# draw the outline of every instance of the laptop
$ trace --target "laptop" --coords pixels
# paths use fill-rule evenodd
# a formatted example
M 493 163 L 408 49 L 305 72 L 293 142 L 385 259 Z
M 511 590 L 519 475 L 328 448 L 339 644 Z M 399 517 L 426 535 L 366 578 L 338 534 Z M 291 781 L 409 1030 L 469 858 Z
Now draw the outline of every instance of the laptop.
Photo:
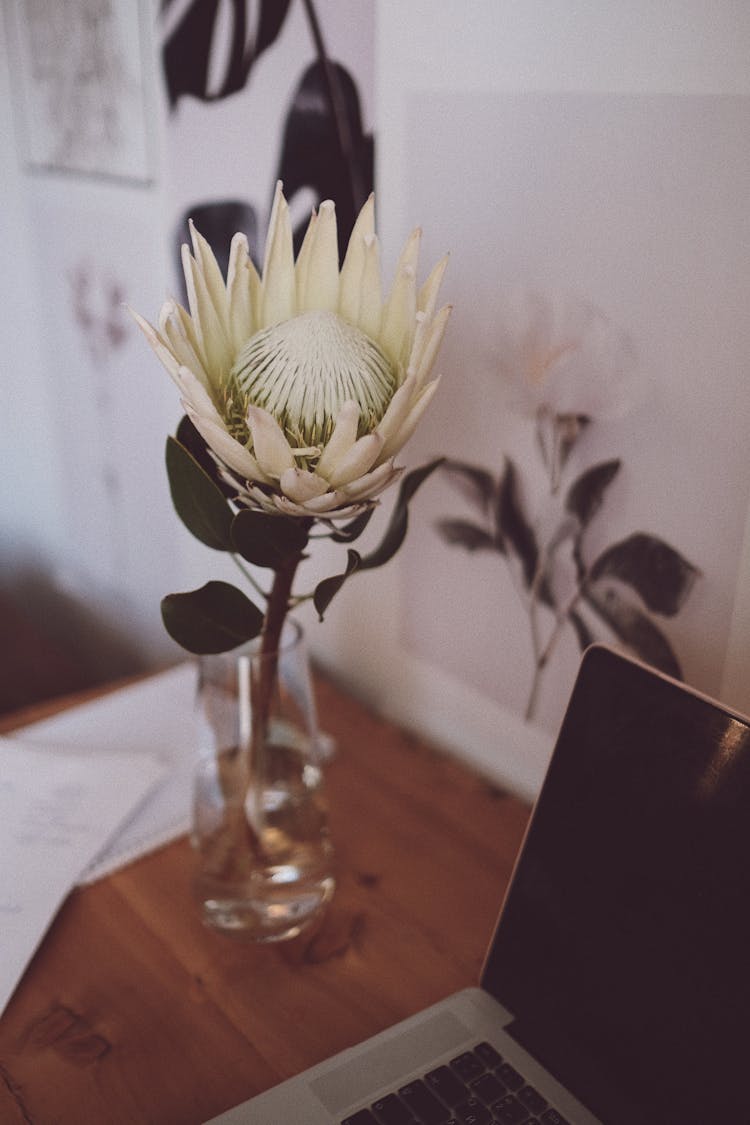
M 604 646 L 594 645 L 585 654 L 477 987 L 469 988 L 214 1119 L 215 1125 L 383 1125 L 412 1123 L 588 1125 L 739 1125 L 750 1122 L 750 817 L 750 721 L 669 678 Z

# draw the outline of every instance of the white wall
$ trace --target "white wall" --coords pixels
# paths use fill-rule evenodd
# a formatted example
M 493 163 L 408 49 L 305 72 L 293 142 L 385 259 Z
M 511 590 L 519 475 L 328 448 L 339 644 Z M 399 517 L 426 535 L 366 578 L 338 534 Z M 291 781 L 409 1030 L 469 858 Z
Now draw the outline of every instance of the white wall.
M 162 633 L 157 604 L 163 592 L 207 579 L 217 557 L 207 551 L 198 557 L 171 513 L 162 464 L 164 437 L 180 414 L 170 385 L 134 333 L 111 360 L 110 385 L 115 388 L 103 414 L 92 409 L 91 364 L 81 340 L 64 325 L 59 309 L 71 296 L 66 270 L 83 252 L 101 266 L 120 266 L 129 301 L 145 312 L 156 309 L 171 284 L 168 241 L 174 195 L 165 204 L 163 110 L 153 45 L 151 81 L 157 144 L 153 184 L 137 187 L 34 175 L 21 168 L 11 107 L 7 25 L 0 46 L 0 236 L 6 267 L 0 276 L 0 586 L 31 568 L 51 591 L 92 611 L 100 622 L 117 627 L 136 658 L 150 662 L 176 659 L 180 655 Z M 377 9 L 375 124 L 378 219 L 386 267 L 390 267 L 410 227 L 419 221 L 405 190 L 417 175 L 407 149 L 409 99 L 418 94 L 464 90 L 750 93 L 750 7 L 736 0 L 661 2 L 538 0 L 378 0 Z M 306 616 L 315 652 L 375 705 L 482 764 L 489 772 L 528 793 L 534 792 L 545 766 L 549 740 L 515 723 L 509 714 L 404 649 L 399 629 L 406 593 L 399 561 L 353 580 L 334 603 L 323 626 Z M 750 693 L 741 664 L 750 632 L 750 581 L 738 586 L 737 609 L 724 680 L 729 701 L 750 709 Z M 117 469 L 117 501 L 114 505 L 100 474 L 103 462 Z M 444 175 L 452 180 L 472 175 L 444 151 Z M 449 279 L 446 290 L 457 306 L 470 295 L 451 292 Z M 742 575 L 750 579 L 750 551 L 746 549 Z M 322 556 L 313 566 L 325 574 L 330 561 Z M 201 154 L 202 168 L 210 166 L 210 153 Z M 424 581 L 429 583 L 429 559 L 425 559 Z

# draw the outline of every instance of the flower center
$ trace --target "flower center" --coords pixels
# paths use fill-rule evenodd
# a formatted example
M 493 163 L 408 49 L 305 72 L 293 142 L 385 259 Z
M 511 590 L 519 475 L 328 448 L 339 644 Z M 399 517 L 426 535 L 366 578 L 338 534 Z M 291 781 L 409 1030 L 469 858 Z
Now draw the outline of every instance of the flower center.
M 379 347 L 366 335 L 331 312 L 313 310 L 256 333 L 242 348 L 233 366 L 230 379 L 238 385 L 249 405 L 259 406 L 271 413 L 292 440 L 304 446 L 322 446 L 328 442 L 341 406 L 348 400 L 354 400 L 360 407 L 359 436 L 370 431 L 381 419 L 397 387 L 396 373 Z

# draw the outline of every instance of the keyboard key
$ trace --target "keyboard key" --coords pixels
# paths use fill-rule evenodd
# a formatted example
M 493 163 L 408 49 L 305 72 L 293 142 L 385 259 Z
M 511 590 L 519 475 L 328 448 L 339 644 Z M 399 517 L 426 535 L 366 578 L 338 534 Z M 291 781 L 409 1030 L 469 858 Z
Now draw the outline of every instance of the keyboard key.
M 447 1066 L 441 1066 L 425 1075 L 425 1081 L 432 1091 L 451 1107 L 464 1100 L 468 1095 L 466 1087 Z
M 498 1077 L 510 1090 L 514 1092 L 520 1089 L 526 1084 L 524 1079 L 507 1061 L 497 1068 L 496 1073 Z
M 474 1098 L 470 1098 L 463 1102 L 458 1104 L 454 1109 L 454 1114 L 463 1125 L 492 1125 L 492 1115 L 488 1109 L 480 1102 Z
M 466 1052 L 451 1061 L 450 1065 L 452 1069 L 463 1082 L 467 1083 L 485 1072 L 485 1066 L 473 1052 Z
M 413 1115 L 426 1125 L 443 1125 L 449 1112 L 444 1105 L 428 1088 L 421 1080 L 416 1080 L 399 1089 L 398 1093 Z
M 472 1096 L 478 1098 L 487 1105 L 491 1105 L 507 1093 L 507 1088 L 493 1073 L 486 1073 L 469 1084 Z
M 563 1117 L 558 1111 L 553 1108 L 550 1108 L 541 1114 L 540 1121 L 545 1125 L 569 1125 L 568 1120 Z
M 377 1121 L 369 1109 L 364 1109 L 348 1117 L 341 1122 L 341 1125 L 378 1125 Z
M 502 1063 L 502 1057 L 492 1045 L 487 1042 L 482 1042 L 475 1047 L 474 1052 L 481 1060 L 487 1068 L 493 1069 Z
M 400 1100 L 396 1094 L 390 1094 L 372 1104 L 371 1108 L 381 1125 L 412 1125 L 414 1118 L 408 1107 Z
M 493 1105 L 492 1109 L 496 1119 L 503 1125 L 520 1125 L 528 1120 L 528 1111 L 517 1099 L 513 1094 L 509 1094 Z
M 547 1108 L 548 1103 L 532 1086 L 528 1085 L 518 1092 L 517 1097 L 528 1110 L 529 1112 L 537 1115 Z

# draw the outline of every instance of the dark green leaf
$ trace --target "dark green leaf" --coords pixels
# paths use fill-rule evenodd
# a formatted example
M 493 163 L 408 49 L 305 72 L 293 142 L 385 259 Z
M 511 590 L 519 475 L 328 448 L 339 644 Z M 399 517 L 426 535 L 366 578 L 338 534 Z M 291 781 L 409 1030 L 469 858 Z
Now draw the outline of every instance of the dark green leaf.
M 507 546 L 511 545 L 521 562 L 526 585 L 531 586 L 535 576 L 538 559 L 538 549 L 534 532 L 525 517 L 519 493 L 516 468 L 511 458 L 506 458 L 505 470 L 501 481 L 496 514 L 498 533 Z
M 164 624 L 168 632 L 176 642 L 189 651 L 196 654 L 217 653 L 228 651 L 258 635 L 263 625 L 263 613 L 239 590 L 226 582 L 212 581 L 194 591 L 168 595 L 162 599 L 161 607 Z
M 668 616 L 674 616 L 685 602 L 699 571 L 672 547 L 656 537 L 643 533 L 635 533 L 629 537 L 615 544 L 603 552 L 590 569 L 590 580 L 595 581 L 607 576 L 614 577 L 634 588 L 650 610 Z
M 438 521 L 436 527 L 443 539 L 449 544 L 462 546 L 471 552 L 479 550 L 492 550 L 504 553 L 503 545 L 498 543 L 486 530 L 465 520 L 445 518 Z
M 681 668 L 674 652 L 665 636 L 639 609 L 626 602 L 613 587 L 589 587 L 583 596 L 587 602 L 621 640 L 645 662 L 678 679 L 682 678 Z
M 585 471 L 570 487 L 565 502 L 566 509 L 577 517 L 583 527 L 587 526 L 602 504 L 605 491 L 620 469 L 621 463 L 620 459 L 613 459 L 596 465 Z
M 286 561 L 300 556 L 306 547 L 311 521 L 307 518 L 275 515 L 253 510 L 242 510 L 235 517 L 231 527 L 231 541 L 234 549 L 247 561 L 255 565 L 270 568 L 275 570 Z
M 333 532 L 330 537 L 333 541 L 342 543 L 351 542 L 360 536 L 366 527 L 375 511 L 375 506 L 370 506 L 348 523 Z
M 487 470 L 463 462 L 447 459 L 442 466 L 442 471 L 458 489 L 483 515 L 490 511 L 497 487 L 494 477 Z
M 347 553 L 348 559 L 346 570 L 343 574 L 333 576 L 320 582 L 314 592 L 313 601 L 321 621 L 323 620 L 324 614 L 336 594 L 350 575 L 360 567 L 361 560 L 359 555 L 354 549 L 348 549 Z
M 224 495 L 191 454 L 174 438 L 168 436 L 166 448 L 166 463 L 172 500 L 177 514 L 191 533 L 203 543 L 216 550 L 232 550 L 230 531 L 233 516 L 233 512 Z
M 359 568 L 361 570 L 372 569 L 383 565 L 395 555 L 404 541 L 408 527 L 408 504 L 420 486 L 443 461 L 441 457 L 424 466 L 411 471 L 403 478 L 389 524 L 382 540 L 378 547 L 368 555 L 362 558 Z

